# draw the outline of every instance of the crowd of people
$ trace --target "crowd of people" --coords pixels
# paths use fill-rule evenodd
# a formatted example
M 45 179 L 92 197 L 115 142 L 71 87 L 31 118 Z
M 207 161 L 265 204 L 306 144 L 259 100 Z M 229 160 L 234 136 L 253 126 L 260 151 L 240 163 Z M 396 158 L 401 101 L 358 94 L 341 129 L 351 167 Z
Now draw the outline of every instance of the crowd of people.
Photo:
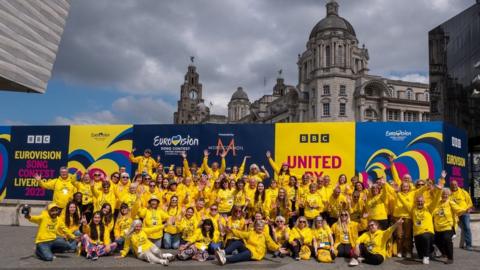
M 297 175 L 291 172 L 288 163 L 277 164 L 267 151 L 266 157 L 274 173 L 272 178 L 265 167 L 250 163 L 246 172 L 249 157 L 245 156 L 242 163 L 226 171 L 225 153 L 221 154 L 221 162 L 209 162 L 209 153 L 205 150 L 202 164 L 189 163 L 186 153 L 182 153 L 183 167 L 164 167 L 159 158 L 152 158 L 151 150 L 147 149 L 139 156 L 130 155 L 131 161 L 139 165 L 133 178 L 122 168 L 108 176 L 97 170 L 70 175 L 66 167 L 61 167 L 59 178 L 46 180 L 39 175 L 35 177 L 40 187 L 53 190 L 53 201 L 40 215 L 32 216 L 28 210 L 24 211 L 25 218 L 39 225 L 36 240 L 36 254 L 41 260 L 52 261 L 56 252 L 75 252 L 92 260 L 112 254 L 117 258 L 132 256 L 151 263 L 168 264 L 172 259 L 206 261 L 214 258 L 221 264 L 252 260 L 261 260 L 270 252 L 273 257 L 291 256 L 295 260 L 307 260 L 312 257 L 323 263 L 333 263 L 337 257 L 349 258 L 351 267 L 363 263 L 378 265 L 393 256 L 411 258 L 414 245 L 419 259 L 426 265 L 436 253 L 447 264 L 453 263 L 453 238 L 457 231 L 457 223 L 461 226 L 465 249 L 472 249 L 469 214 L 473 207 L 470 195 L 453 180 L 449 182 L 449 188 L 444 187 L 446 176 L 444 170 L 437 183 L 430 179 L 412 180 L 409 174 L 399 177 L 392 156 L 389 163 L 394 181 L 388 182 L 382 177 L 363 184 L 355 175 L 349 181 L 343 173 L 334 184 L 328 175 L 316 177 L 309 174 Z M 163 250 L 177 250 L 168 254 Z

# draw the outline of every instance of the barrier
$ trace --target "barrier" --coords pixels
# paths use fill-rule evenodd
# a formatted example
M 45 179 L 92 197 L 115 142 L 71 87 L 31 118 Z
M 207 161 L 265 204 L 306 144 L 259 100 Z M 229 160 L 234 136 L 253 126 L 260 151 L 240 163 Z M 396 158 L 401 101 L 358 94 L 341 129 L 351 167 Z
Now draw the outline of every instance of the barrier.
M 109 125 L 87 126 L 0 126 L 0 189 L 1 199 L 40 200 L 51 200 L 51 192 L 38 188 L 32 179 L 34 173 L 39 173 L 48 178 L 58 177 L 58 167 L 68 165 L 71 173 L 88 169 L 92 173 L 98 169 L 108 175 L 117 170 L 119 166 L 125 166 L 128 172 L 135 172 L 136 166 L 127 159 L 133 147 L 138 149 L 134 155 L 140 155 L 146 147 L 152 149 L 153 157 L 160 155 L 165 166 L 182 166 L 180 153 L 185 151 L 190 162 L 202 163 L 204 148 L 210 151 L 209 162 L 220 161 L 220 154 L 226 150 L 227 169 L 240 164 L 245 155 L 252 156 L 247 165 L 254 163 L 265 166 L 273 175 L 264 153 L 269 150 L 277 164 L 287 161 L 295 173 L 310 173 L 317 176 L 329 175 L 334 183 L 342 173 L 350 177 L 357 173 L 364 183 L 384 175 L 390 181 L 391 175 L 388 155 L 392 155 L 400 176 L 408 173 L 415 179 L 438 178 L 442 169 L 446 169 L 450 179 L 456 179 L 461 186 L 468 187 L 467 166 L 468 146 L 466 132 L 443 122 L 403 123 L 365 123 L 340 122 L 336 123 L 290 123 L 230 125 Z

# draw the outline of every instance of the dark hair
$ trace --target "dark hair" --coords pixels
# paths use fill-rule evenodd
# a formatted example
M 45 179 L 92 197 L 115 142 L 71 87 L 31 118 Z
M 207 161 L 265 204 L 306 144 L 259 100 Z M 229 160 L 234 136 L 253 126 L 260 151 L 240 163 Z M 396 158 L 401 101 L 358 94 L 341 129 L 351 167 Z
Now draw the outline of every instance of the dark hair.
M 236 188 L 238 189 L 240 183 L 242 183 L 245 187 L 245 181 L 243 179 L 239 179 L 236 183 Z
M 214 229 L 213 223 L 211 219 L 207 219 L 205 220 L 204 220 L 201 226 L 201 231 L 203 236 L 206 237 L 208 232 L 208 235 L 212 240 L 214 236 L 215 227 Z M 205 225 L 210 225 L 211 228 L 210 231 L 207 232 L 205 228 Z
M 69 201 L 66 206 L 64 210 L 65 210 L 65 223 L 68 228 L 72 223 L 71 222 L 75 225 L 79 225 L 80 223 L 80 217 L 79 208 L 77 205 L 74 201 Z M 72 204 L 76 206 L 75 213 L 72 215 L 73 219 L 72 221 L 70 219 L 70 217 L 69 208 Z
M 227 189 L 223 187 L 224 184 L 227 183 L 227 188 L 228 188 L 229 181 L 228 179 L 224 177 L 220 182 L 220 189 L 226 190 L 224 189 Z
M 111 221 L 112 223 L 113 217 L 113 213 L 112 215 L 113 210 L 111 205 L 108 203 L 104 203 L 101 208 L 103 210 L 106 206 L 109 206 L 110 208 L 110 212 L 108 214 L 104 214 L 103 211 L 100 211 L 101 215 L 102 218 L 105 224 L 110 224 Z
M 96 227 L 96 226 L 93 221 L 93 217 L 98 214 L 101 218 L 102 216 L 102 214 L 99 210 L 92 215 L 92 219 L 89 225 L 90 229 L 90 238 L 93 240 L 99 241 L 103 241 L 104 237 L 105 229 L 104 223 L 102 221 L 102 217 L 100 220 L 99 224 L 98 224 L 100 228 L 100 234 L 99 236 Z
M 283 168 L 283 163 L 282 166 L 280 168 L 279 175 L 290 175 L 290 166 L 288 166 L 288 167 L 285 171 Z
M 254 197 L 254 202 L 257 202 L 259 198 L 260 197 L 263 203 L 265 200 L 265 192 L 266 194 L 265 189 L 266 191 L 265 186 L 263 192 L 260 193 L 258 190 L 258 185 L 262 183 L 258 183 L 257 186 Z

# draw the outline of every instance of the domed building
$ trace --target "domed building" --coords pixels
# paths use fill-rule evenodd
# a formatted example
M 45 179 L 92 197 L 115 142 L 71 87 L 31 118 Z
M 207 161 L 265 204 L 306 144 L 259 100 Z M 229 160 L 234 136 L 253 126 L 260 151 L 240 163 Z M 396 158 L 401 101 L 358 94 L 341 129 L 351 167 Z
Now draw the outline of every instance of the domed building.
M 429 121 L 430 106 L 428 85 L 421 83 L 393 80 L 369 74 L 368 63 L 370 59 L 368 49 L 359 43 L 353 25 L 347 20 L 340 16 L 338 2 L 331 0 L 326 5 L 326 16 L 313 26 L 307 41 L 304 53 L 298 55 L 298 82 L 296 86 L 286 85 L 280 71 L 271 95 L 264 95 L 260 99 L 250 102 L 246 93 L 242 88 L 238 88 L 233 94 L 228 106 L 228 117 L 212 116 L 206 118 L 196 123 L 264 123 L 287 122 L 306 122 L 367 121 Z
M 238 87 L 236 91 L 233 94 L 229 103 L 228 104 L 228 120 L 230 123 L 237 122 L 241 119 L 245 117 L 246 115 L 250 114 L 250 107 L 251 103 L 250 102 L 247 94 L 243 89 L 242 87 Z

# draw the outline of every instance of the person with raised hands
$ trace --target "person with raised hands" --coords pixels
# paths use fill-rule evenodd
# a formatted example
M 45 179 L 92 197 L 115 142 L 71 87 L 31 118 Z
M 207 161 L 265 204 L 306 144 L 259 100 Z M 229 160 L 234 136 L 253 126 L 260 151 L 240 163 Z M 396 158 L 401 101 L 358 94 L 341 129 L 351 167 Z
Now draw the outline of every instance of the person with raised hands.
M 73 175 L 69 175 L 67 167 L 61 167 L 59 170 L 59 177 L 52 179 L 47 179 L 49 180 L 42 179 L 42 176 L 38 174 L 34 175 L 34 178 L 40 187 L 49 190 L 53 190 L 53 197 L 52 202 L 54 203 L 61 209 L 65 208 L 67 203 L 72 199 L 73 195 L 77 190 L 75 186 L 72 183 Z
M 138 164 L 138 167 L 136 171 L 137 174 L 147 174 L 152 175 L 153 173 L 153 169 L 157 167 L 159 162 L 160 162 L 160 156 L 158 155 L 156 160 L 152 158 L 152 153 L 151 149 L 145 149 L 142 156 L 134 156 L 134 152 L 136 151 L 136 148 L 133 148 L 131 154 L 130 152 L 129 158 L 132 163 L 134 163 Z
M 218 164 L 218 162 L 213 162 L 210 167 L 208 164 L 209 153 L 208 150 L 204 150 L 204 156 L 202 164 L 202 168 L 203 168 L 207 175 L 211 175 L 211 182 L 214 182 L 217 178 L 218 180 L 219 176 L 225 172 L 226 166 L 225 158 L 228 152 L 224 151 L 220 154 L 221 160 L 221 165 Z
M 104 181 L 104 179 L 102 179 L 101 184 L 101 190 L 97 189 L 95 180 L 91 179 L 90 183 L 90 187 L 93 195 L 93 199 L 94 211 L 95 212 L 99 211 L 105 203 L 109 203 L 112 207 L 116 205 L 117 198 L 113 189 L 109 181 Z M 97 174 L 97 172 L 94 173 Z
M 253 179 L 258 183 L 262 182 L 270 177 L 269 173 L 263 165 L 260 167 L 256 164 L 251 164 L 249 168 L 249 172 L 248 175 L 249 179 Z
M 269 163 L 272 168 L 274 172 L 274 179 L 278 181 L 279 186 L 284 187 L 288 186 L 290 180 L 290 176 L 295 175 L 290 171 L 290 167 L 288 163 L 289 162 L 283 162 L 280 167 L 274 161 L 271 156 L 271 152 L 267 150 L 266 154 L 267 160 L 268 158 Z
M 201 222 L 195 215 L 195 212 L 194 207 L 189 207 L 184 210 L 182 210 L 182 214 L 180 218 L 176 223 L 177 231 L 181 234 L 180 241 L 180 246 L 181 246 L 190 241 L 191 237 L 193 237 L 195 231 L 198 227 Z
M 115 258 L 125 258 L 128 254 L 131 249 L 135 257 L 141 260 L 147 261 L 152 264 L 157 264 L 168 265 L 169 261 L 175 257 L 169 253 L 163 253 L 158 246 L 153 243 L 149 238 L 148 235 L 156 234 L 163 229 L 163 226 L 159 226 L 155 227 L 147 228 L 144 227 L 141 220 L 134 220 L 131 225 L 130 229 L 125 232 L 125 244 L 119 256 Z
M 249 156 L 244 156 L 243 160 L 240 166 L 234 165 L 232 168 L 232 172 L 228 175 L 228 179 L 233 180 L 236 182 L 244 176 L 245 168 L 247 159 L 252 158 Z
M 390 226 L 387 230 L 383 230 L 379 229 L 378 221 L 372 220 L 368 221 L 368 231 L 362 234 L 356 241 L 353 258 L 352 259 L 349 264 L 351 266 L 357 266 L 360 261 L 367 264 L 374 265 L 378 265 L 384 262 L 387 258 L 387 242 L 391 239 L 395 229 L 403 223 L 403 219 L 399 218 L 394 225 Z
M 275 243 L 272 239 L 269 234 L 265 233 L 264 227 L 267 226 L 263 220 L 257 220 L 254 224 L 254 230 L 250 231 L 242 231 L 233 229 L 229 227 L 225 227 L 227 231 L 231 231 L 236 236 L 244 241 L 237 241 L 226 247 L 225 250 L 219 249 L 215 250 L 215 255 L 220 265 L 224 265 L 227 263 L 234 263 L 243 261 L 256 260 L 256 261 L 261 260 L 265 257 L 267 250 L 273 251 L 277 251 L 283 254 L 287 254 L 287 250 L 285 248 L 281 248 L 279 244 Z M 225 254 L 231 254 L 237 249 L 237 254 L 228 256 Z

